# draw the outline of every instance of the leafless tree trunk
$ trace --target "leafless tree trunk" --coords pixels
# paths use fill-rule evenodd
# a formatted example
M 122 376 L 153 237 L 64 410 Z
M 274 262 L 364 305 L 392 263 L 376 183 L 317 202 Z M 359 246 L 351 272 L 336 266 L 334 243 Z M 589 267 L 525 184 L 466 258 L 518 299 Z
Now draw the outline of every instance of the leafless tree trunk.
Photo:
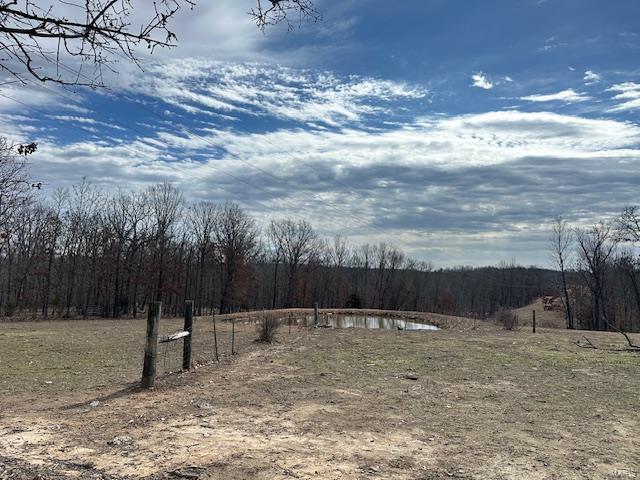
M 220 308 L 220 313 L 228 313 L 237 308 L 237 301 L 241 290 L 246 287 L 246 276 L 248 263 L 258 254 L 258 231 L 254 220 L 236 204 L 229 203 L 222 208 L 217 218 L 217 224 L 215 230 L 216 245 L 221 254 L 223 266 L 223 279 Z
M 592 295 L 592 328 L 598 330 L 606 330 L 609 323 L 605 306 L 605 285 L 608 262 L 616 247 L 611 226 L 604 223 L 599 223 L 587 230 L 577 229 L 575 234 L 579 249 L 579 259 L 580 271 Z
M 209 202 L 202 202 L 192 207 L 189 218 L 190 227 L 196 246 L 198 253 L 198 278 L 196 302 L 196 307 L 197 315 L 202 315 L 203 298 L 205 279 L 205 268 L 206 258 L 213 243 L 214 230 L 218 222 L 218 210 L 216 206 Z
M 155 291 L 155 299 L 161 302 L 164 292 L 167 248 L 170 242 L 174 237 L 177 226 L 178 219 L 182 211 L 184 203 L 184 198 L 181 192 L 168 182 L 164 182 L 153 186 L 149 188 L 148 193 L 153 225 L 156 250 L 156 259 L 157 279 Z
M 571 301 L 567 284 L 566 271 L 566 266 L 571 263 L 571 255 L 573 239 L 572 231 L 567 224 L 561 217 L 557 217 L 552 225 L 551 244 L 552 255 L 555 263 L 560 272 L 562 286 L 564 298 L 565 307 L 566 325 L 568 329 L 576 328 L 574 321 L 572 310 Z
M 287 218 L 286 220 L 274 221 L 270 223 L 269 234 L 274 244 L 275 249 L 282 252 L 283 262 L 287 269 L 287 285 L 285 306 L 290 309 L 295 303 L 297 286 L 300 267 L 311 260 L 318 252 L 319 248 L 317 236 L 311 225 L 305 221 L 296 222 Z

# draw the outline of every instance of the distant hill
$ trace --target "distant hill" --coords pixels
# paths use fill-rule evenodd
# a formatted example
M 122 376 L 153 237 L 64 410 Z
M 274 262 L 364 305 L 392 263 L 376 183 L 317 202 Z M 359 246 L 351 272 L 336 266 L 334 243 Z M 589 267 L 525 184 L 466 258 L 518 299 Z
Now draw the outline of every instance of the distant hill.
M 558 328 L 565 328 L 566 326 L 565 316 L 563 311 L 551 310 L 544 310 L 544 306 L 542 298 L 538 298 L 532 303 L 512 311 L 518 315 L 520 321 L 520 325 L 531 325 L 532 317 L 532 311 L 536 310 L 536 317 L 537 325 L 541 327 Z

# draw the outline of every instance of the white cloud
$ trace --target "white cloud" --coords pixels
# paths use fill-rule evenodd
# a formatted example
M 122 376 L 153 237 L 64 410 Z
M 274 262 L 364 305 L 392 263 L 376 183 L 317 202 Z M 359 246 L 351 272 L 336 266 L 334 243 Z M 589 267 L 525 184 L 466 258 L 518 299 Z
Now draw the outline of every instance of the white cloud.
M 438 259 L 448 263 L 464 261 L 464 244 L 482 249 L 483 243 L 501 240 L 500 246 L 508 245 L 510 236 L 533 231 L 552 214 L 565 214 L 557 205 L 578 209 L 581 216 L 598 218 L 616 202 L 624 206 L 629 190 L 637 190 L 633 172 L 640 162 L 640 126 L 627 122 L 591 119 L 548 112 L 528 113 L 514 110 L 451 116 L 429 116 L 385 130 L 371 131 L 354 127 L 328 131 L 311 131 L 293 127 L 258 133 L 215 127 L 180 134 L 179 123 L 172 131 L 156 132 L 130 140 L 113 138 L 100 142 L 78 142 L 67 145 L 43 143 L 33 160 L 34 177 L 56 186 L 79 181 L 84 177 L 107 188 L 127 187 L 138 188 L 167 178 L 186 190 L 189 199 L 237 200 L 264 222 L 273 217 L 314 218 L 314 226 L 328 235 L 339 231 L 363 242 L 390 239 L 427 259 L 432 253 L 429 246 L 439 249 Z M 372 86 L 359 86 L 356 90 L 369 94 Z M 594 194 L 604 188 L 610 189 L 611 195 Z M 541 180 L 548 186 L 540 193 Z M 430 241 L 424 236 L 435 235 Z
M 99 125 L 103 126 L 117 130 L 122 131 L 126 130 L 125 128 L 113 123 L 106 122 L 97 120 L 93 118 L 75 115 L 46 115 L 48 118 L 61 121 L 68 122 L 73 122 L 81 124 L 86 124 L 82 127 L 89 131 L 94 132 L 90 128 L 86 126 L 87 124 L 92 125 Z M 96 128 L 95 132 L 99 131 Z
M 550 112 L 495 111 L 464 115 L 427 114 L 429 97 L 425 88 L 387 80 L 255 64 L 233 64 L 190 59 L 153 65 L 152 75 L 133 81 L 127 95 L 159 113 L 135 120 L 138 130 L 117 135 L 100 127 L 110 125 L 100 116 L 52 112 L 47 128 L 83 127 L 101 139 L 60 143 L 36 127 L 28 136 L 42 145 L 32 160 L 33 176 L 56 187 L 80 181 L 83 176 L 105 188 L 139 188 L 166 178 L 178 184 L 190 199 L 235 200 L 265 221 L 275 215 L 314 219 L 314 226 L 326 234 L 343 233 L 364 242 L 389 239 L 427 258 L 435 248 L 443 262 L 459 262 L 466 246 L 498 245 L 506 250 L 510 236 L 530 232 L 553 215 L 576 211 L 584 218 L 600 218 L 616 205 L 627 205 L 636 193 L 640 168 L 640 126 L 630 122 L 587 118 Z M 589 97 L 570 89 L 559 93 L 523 97 L 532 102 L 583 101 Z M 640 85 L 628 83 L 611 86 L 617 103 L 638 100 Z M 8 123 L 29 128 L 28 118 L 13 114 L 0 115 L 0 128 Z M 497 76 L 494 83 L 481 76 L 494 86 L 508 80 Z M 237 122 L 217 121 L 221 118 L 237 117 Z
M 596 73 L 591 70 L 586 70 L 588 71 L 585 71 L 583 79 L 584 79 L 586 85 L 592 85 L 600 82 L 602 79 L 601 75 Z
M 335 127 L 359 122 L 366 116 L 385 111 L 387 102 L 422 99 L 429 95 L 425 88 L 411 86 L 404 83 L 357 76 L 340 77 L 328 72 L 315 72 L 254 63 L 244 64 L 233 64 L 196 59 L 186 59 L 154 66 L 152 70 L 153 75 L 131 84 L 129 88 L 136 92 L 158 98 L 190 113 L 224 114 L 232 117 L 240 113 L 257 116 L 274 116 L 281 119 L 305 123 L 322 123 Z
M 570 88 L 553 94 L 538 94 L 521 97 L 519 99 L 532 102 L 548 102 L 555 101 L 567 103 L 573 103 L 591 100 L 591 97 L 584 93 L 577 92 Z
M 545 40 L 545 45 L 544 45 L 536 50 L 539 52 L 547 52 L 563 47 L 568 46 L 568 42 L 556 42 L 556 37 L 550 37 Z
M 490 81 L 484 73 L 480 72 L 472 75 L 473 86 L 476 87 L 488 90 L 493 88 L 494 84 Z
M 611 112 L 620 112 L 636 110 L 640 110 L 640 84 L 632 82 L 623 82 L 625 83 L 615 84 L 606 90 L 610 92 L 617 92 L 613 99 L 619 102 L 607 111 Z
M 211 167 L 250 178 L 246 164 L 238 163 L 237 158 L 248 159 L 263 170 L 278 172 L 304 171 L 315 165 L 337 171 L 374 165 L 413 168 L 426 165 L 447 169 L 464 167 L 497 165 L 532 156 L 550 158 L 601 158 L 609 156 L 637 158 L 639 152 L 635 149 L 640 142 L 640 126 L 612 120 L 596 120 L 547 112 L 501 111 L 459 116 L 424 118 L 411 125 L 384 132 L 370 132 L 352 129 L 337 131 L 314 132 L 296 129 L 285 129 L 264 133 L 246 133 L 212 128 L 198 135 L 191 133 L 158 132 L 154 137 L 138 139 L 128 144 L 129 150 L 137 152 L 133 157 L 125 144 L 102 146 L 80 143 L 50 148 L 48 157 L 37 162 L 65 162 L 71 157 L 73 161 L 86 162 L 82 175 L 90 175 L 92 168 L 108 163 L 114 167 L 109 177 L 118 185 L 137 170 L 156 179 L 165 174 L 177 181 L 185 180 L 185 184 L 206 183 L 213 173 Z M 166 162 L 166 149 L 180 148 L 187 159 L 220 148 L 227 150 L 223 157 L 199 162 Z M 64 168 L 55 174 L 59 183 L 70 173 Z M 284 195 L 292 185 L 280 185 Z

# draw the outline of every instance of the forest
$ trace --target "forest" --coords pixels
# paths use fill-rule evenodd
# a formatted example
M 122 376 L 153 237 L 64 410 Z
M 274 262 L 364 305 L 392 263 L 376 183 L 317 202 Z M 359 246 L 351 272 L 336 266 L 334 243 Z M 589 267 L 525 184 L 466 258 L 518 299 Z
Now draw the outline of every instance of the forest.
M 29 188 L 11 188 L 4 188 L 1 203 L 4 207 L 0 251 L 0 303 L 3 317 L 43 319 L 57 318 L 138 316 L 150 300 L 161 300 L 166 315 L 180 315 L 185 299 L 193 299 L 198 316 L 247 310 L 312 306 L 317 301 L 322 308 L 369 308 L 422 311 L 489 319 L 497 310 L 523 307 L 543 295 L 562 297 L 566 312 L 568 328 L 639 330 L 640 296 L 637 259 L 628 248 L 640 239 L 640 223 L 635 208 L 627 208 L 616 222 L 601 223 L 586 229 L 575 229 L 559 218 L 554 221 L 548 254 L 557 261 L 558 270 L 518 266 L 515 261 L 484 268 L 461 267 L 436 269 L 428 262 L 413 259 L 397 247 L 386 243 L 354 245 L 345 237 L 322 238 L 308 221 L 281 218 L 264 225 L 235 203 L 189 203 L 179 189 L 166 181 L 139 191 L 103 191 L 86 182 L 37 198 Z
M 559 217 L 550 221 L 549 258 L 555 262 L 556 270 L 518 266 L 515 260 L 490 267 L 434 268 L 430 262 L 413 258 L 394 245 L 385 243 L 355 245 L 342 235 L 323 239 L 309 221 L 284 218 L 263 222 L 235 203 L 189 202 L 179 188 L 166 181 L 135 191 L 104 191 L 86 181 L 50 192 L 28 179 L 27 157 L 38 149 L 36 144 L 14 145 L 0 137 L 0 313 L 3 318 L 34 319 L 138 316 L 150 301 L 162 301 L 165 314 L 179 315 L 187 298 L 195 302 L 196 315 L 254 310 L 313 306 L 316 302 L 323 308 L 367 308 L 420 311 L 487 319 L 500 310 L 520 308 L 545 295 L 561 298 L 568 328 L 640 331 L 640 299 L 639 258 L 633 249 L 640 240 L 640 209 L 626 206 L 618 217 L 580 229 Z
M 311 306 L 315 302 L 326 308 L 374 308 L 488 315 L 501 306 L 521 306 L 547 291 L 555 275 L 552 271 L 508 265 L 481 269 L 463 268 L 434 270 L 431 264 L 410 258 L 398 248 L 384 243 L 372 245 L 352 245 L 344 238 L 321 239 L 310 223 L 284 218 L 259 228 L 257 220 L 236 204 L 187 203 L 181 191 L 168 183 L 154 185 L 143 191 L 105 193 L 85 182 L 66 190 L 57 190 L 50 200 L 31 200 L 20 207 L 12 219 L 12 227 L 4 232 L 0 261 L 1 300 L 5 317 L 19 313 L 42 318 L 88 316 L 120 317 L 126 315 L 136 316 L 150 300 L 162 300 L 166 313 L 179 314 L 185 299 L 194 299 L 198 314 L 225 313 L 242 310 Z

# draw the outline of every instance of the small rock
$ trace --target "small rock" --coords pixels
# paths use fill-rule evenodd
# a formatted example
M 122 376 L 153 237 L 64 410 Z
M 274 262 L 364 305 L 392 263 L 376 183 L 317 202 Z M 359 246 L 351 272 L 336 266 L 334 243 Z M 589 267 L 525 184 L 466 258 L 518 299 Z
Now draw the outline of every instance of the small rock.
M 127 436 L 117 436 L 107 443 L 110 445 L 115 446 L 128 446 L 132 444 L 133 443 L 133 439 L 131 437 Z
M 94 408 L 98 406 L 99 406 L 100 402 L 96 400 L 97 401 L 92 401 L 89 405 Z
M 195 404 L 194 404 L 197 408 L 204 409 L 209 409 L 213 407 L 207 402 L 205 401 L 202 400 L 195 402 Z
M 414 373 L 409 373 L 405 375 L 405 378 L 411 380 L 418 380 L 419 377 Z

